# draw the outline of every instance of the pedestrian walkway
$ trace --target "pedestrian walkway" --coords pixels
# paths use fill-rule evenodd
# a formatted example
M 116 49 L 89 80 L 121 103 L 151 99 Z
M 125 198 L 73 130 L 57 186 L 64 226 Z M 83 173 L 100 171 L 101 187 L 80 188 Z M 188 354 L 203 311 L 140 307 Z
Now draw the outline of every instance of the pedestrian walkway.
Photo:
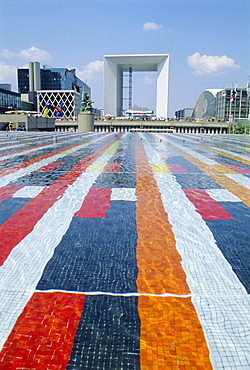
M 55 133 L 3 132 L 0 138 L 0 369 L 19 370 L 85 369 L 92 370 L 250 370 L 250 360 L 250 137 L 242 135 L 218 135 L 139 133 Z

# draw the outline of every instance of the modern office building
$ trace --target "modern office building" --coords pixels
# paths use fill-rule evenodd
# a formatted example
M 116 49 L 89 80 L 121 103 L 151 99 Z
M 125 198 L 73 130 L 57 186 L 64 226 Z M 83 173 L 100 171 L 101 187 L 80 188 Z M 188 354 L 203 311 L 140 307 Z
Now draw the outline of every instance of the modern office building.
M 83 96 L 86 92 L 91 96 L 91 91 L 90 87 L 77 77 L 75 69 L 59 68 L 55 68 L 44 65 L 42 69 L 39 62 L 29 62 L 29 68 L 18 69 L 18 89 L 22 96 L 23 100 L 29 101 L 34 103 L 37 110 L 41 112 L 44 107 L 41 108 L 41 104 L 45 102 L 43 96 L 51 97 L 50 104 L 57 105 L 63 102 L 67 113 L 66 118 L 72 118 L 79 114 Z M 66 101 L 58 101 L 61 96 Z M 72 99 L 76 99 L 77 100 L 72 102 Z M 65 91 L 69 91 L 66 95 Z M 66 105 L 70 102 L 70 106 Z
M 11 91 L 11 85 L 9 84 L 0 84 L 0 113 L 3 113 L 9 110 L 20 110 L 21 108 L 21 96 L 19 93 Z
M 196 120 L 213 119 L 215 118 L 216 114 L 216 94 L 223 89 L 208 89 L 203 92 L 202 93 L 198 99 L 193 110 L 192 117 L 192 119 Z
M 84 90 L 84 92 L 91 93 L 90 87 L 77 77 L 75 69 L 68 70 L 67 68 L 55 68 L 44 65 L 42 69 L 39 62 L 29 62 L 29 68 L 22 68 L 18 69 L 18 89 L 19 93 L 24 94 L 28 94 L 29 91 L 46 90 L 74 90 L 82 94 Z
M 227 88 L 220 91 L 216 94 L 216 119 L 227 122 L 234 122 L 239 119 L 247 118 L 249 117 L 250 103 L 250 98 L 248 95 L 246 88 L 237 88 L 233 89 L 231 88 Z
M 169 68 L 169 54 L 150 54 L 142 55 L 138 55 L 114 55 L 104 56 L 104 113 L 105 115 L 109 114 L 117 117 L 122 116 L 124 109 L 124 72 L 129 74 L 128 98 L 129 100 L 128 108 L 132 109 L 132 73 L 140 71 L 157 71 L 156 111 L 156 117 L 168 118 L 168 90 Z
M 175 112 L 175 119 L 180 120 L 184 120 L 192 117 L 193 112 L 193 108 L 186 108 L 176 111 Z

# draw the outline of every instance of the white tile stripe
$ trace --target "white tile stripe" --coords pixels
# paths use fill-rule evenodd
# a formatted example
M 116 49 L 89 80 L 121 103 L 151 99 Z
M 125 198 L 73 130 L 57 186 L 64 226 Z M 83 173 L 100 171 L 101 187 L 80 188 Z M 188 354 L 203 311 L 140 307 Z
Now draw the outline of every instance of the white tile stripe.
M 137 198 L 135 194 L 135 188 L 112 188 L 111 199 L 111 201 L 120 201 L 118 200 L 125 201 L 136 201 L 137 199 Z
M 189 154 L 198 159 L 202 162 L 208 164 L 221 164 L 216 161 L 209 159 L 201 154 L 195 152 L 190 149 L 187 148 L 175 142 L 174 143 L 173 145 L 184 151 Z M 250 157 L 246 155 L 239 153 L 235 153 L 234 151 L 230 151 L 222 148 L 217 149 L 215 147 L 214 149 L 239 158 L 239 160 L 242 159 L 244 159 L 248 161 L 250 165 Z M 207 150 L 209 151 L 213 151 L 212 147 L 210 150 L 208 148 Z M 157 136 L 161 138 L 163 137 L 158 134 Z M 170 141 L 165 138 L 163 138 L 167 141 Z M 243 151 L 245 149 L 242 149 L 238 148 Z
M 23 176 L 27 175 L 43 166 L 47 165 L 53 162 L 58 160 L 60 158 L 66 156 L 65 152 L 66 150 L 68 154 L 78 151 L 78 150 L 93 144 L 95 142 L 102 141 L 108 136 L 100 138 L 95 139 L 90 142 L 79 145 L 69 150 L 62 148 L 62 152 L 60 153 L 44 159 L 29 166 L 25 168 L 23 168 L 11 174 L 6 175 L 0 178 L 0 187 L 8 185 L 10 182 L 15 181 L 19 178 Z
M 195 209 L 193 205 L 187 198 L 173 175 L 154 173 L 161 195 L 163 204 L 172 225 L 176 241 L 176 247 L 182 257 L 182 265 L 187 275 L 187 281 L 192 293 L 192 300 L 200 320 L 210 351 L 211 361 L 214 369 L 240 370 L 249 367 L 250 361 L 249 341 L 250 331 L 250 298 L 245 289 L 218 248 L 210 230 Z M 150 163 L 154 161 L 157 154 L 149 143 L 144 138 L 143 143 Z M 242 313 L 245 318 L 242 320 Z
M 105 163 L 107 164 L 113 155 L 104 155 L 100 157 L 96 160 L 95 164 L 96 163 Z
M 235 181 L 239 184 L 243 186 L 248 189 L 250 189 L 250 178 L 241 174 L 226 174 L 224 175 L 231 179 Z
M 226 189 L 206 189 L 206 191 L 210 196 L 210 197 L 219 202 L 242 202 L 242 200 L 230 192 Z
M 44 188 L 44 186 L 24 186 L 24 187 L 20 189 L 12 195 L 12 197 L 17 198 L 35 198 Z
M 101 295 L 118 296 L 130 297 L 135 296 L 139 297 L 142 296 L 164 297 L 168 297 L 185 298 L 191 297 L 191 294 L 184 294 L 162 293 L 162 294 L 144 293 L 132 292 L 122 293 L 102 291 L 89 291 L 91 292 L 85 291 L 72 291 L 55 289 L 43 290 L 38 290 L 37 288 L 36 292 L 48 293 L 57 292 L 67 293 L 78 294 L 88 295 L 95 296 Z
M 215 161 L 210 159 L 205 156 L 190 149 L 182 145 L 175 142 L 174 143 L 173 145 L 178 148 L 193 156 L 193 157 L 198 159 L 199 160 L 203 163 L 211 165 L 214 165 L 219 164 Z M 165 138 L 166 141 L 169 142 L 171 141 Z M 156 135 L 157 136 L 161 138 L 162 140 L 162 136 Z

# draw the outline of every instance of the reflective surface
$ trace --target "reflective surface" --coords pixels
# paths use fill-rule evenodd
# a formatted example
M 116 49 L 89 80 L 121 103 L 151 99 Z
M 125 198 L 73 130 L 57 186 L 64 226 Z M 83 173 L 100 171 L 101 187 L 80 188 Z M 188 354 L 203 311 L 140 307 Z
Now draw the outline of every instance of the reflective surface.
M 1 346 L 0 369 L 114 369 L 118 370 L 213 369 L 249 369 L 250 301 L 250 245 L 249 241 L 250 199 L 250 141 L 248 136 L 129 133 L 54 133 L 50 134 L 13 132 L 0 134 L 0 296 L 0 340 Z

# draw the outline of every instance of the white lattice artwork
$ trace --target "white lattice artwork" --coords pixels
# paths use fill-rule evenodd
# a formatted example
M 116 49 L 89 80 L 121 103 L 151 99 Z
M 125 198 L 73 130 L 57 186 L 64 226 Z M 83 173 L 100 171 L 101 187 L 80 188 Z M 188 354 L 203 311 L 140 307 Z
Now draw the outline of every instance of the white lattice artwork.
M 62 118 L 72 119 L 76 117 L 79 113 L 80 109 L 80 95 L 77 91 L 68 90 L 54 91 L 56 90 L 44 91 L 37 91 L 37 100 L 38 110 L 40 113 L 44 113 L 46 103 L 50 103 L 54 106 L 58 107 L 62 103 L 64 103 L 63 109 L 63 113 Z M 48 117 L 54 117 L 54 110 L 52 107 L 48 112 Z

